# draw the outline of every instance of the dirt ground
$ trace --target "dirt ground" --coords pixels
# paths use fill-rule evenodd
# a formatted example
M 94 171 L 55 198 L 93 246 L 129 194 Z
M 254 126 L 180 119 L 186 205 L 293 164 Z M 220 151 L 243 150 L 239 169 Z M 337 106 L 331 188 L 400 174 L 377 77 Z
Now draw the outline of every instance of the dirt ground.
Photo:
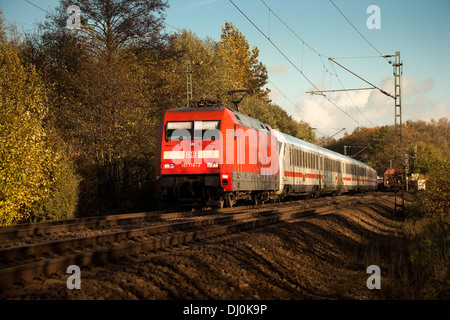
M 66 285 L 69 274 L 54 274 L 48 277 L 42 277 L 31 282 L 18 285 L 0 292 L 0 299 L 121 299 L 170 300 L 174 299 L 213 300 L 290 300 L 315 299 L 381 299 L 381 290 L 369 290 L 365 282 L 371 275 L 366 272 L 368 265 L 378 265 L 381 269 L 381 283 L 383 287 L 383 269 L 388 261 L 369 261 L 373 255 L 368 254 L 389 236 L 395 236 L 401 232 L 401 223 L 392 217 L 393 197 L 382 197 L 373 205 L 362 205 L 327 215 L 309 217 L 247 232 L 203 241 L 111 262 L 107 265 L 81 267 L 81 289 L 69 290 Z

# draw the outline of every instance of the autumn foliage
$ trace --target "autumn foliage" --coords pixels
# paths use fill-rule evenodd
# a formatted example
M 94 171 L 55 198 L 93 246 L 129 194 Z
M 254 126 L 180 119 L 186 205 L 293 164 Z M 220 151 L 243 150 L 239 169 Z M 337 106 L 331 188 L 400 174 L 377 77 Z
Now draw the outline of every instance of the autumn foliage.
M 48 104 L 45 85 L 33 66 L 25 66 L 20 60 L 16 51 L 5 43 L 0 44 L 0 94 L 1 98 L 0 103 L 0 224 L 6 224 L 35 221 L 57 218 L 66 218 L 72 216 L 75 212 L 77 200 L 77 179 L 70 163 L 64 153 L 64 142 L 54 146 L 51 138 L 58 138 L 45 123 L 48 111 Z
M 24 35 L 21 41 L 11 41 L 0 13 L 0 223 L 5 224 L 92 215 L 99 215 L 149 210 L 161 207 L 154 196 L 154 161 L 158 126 L 165 110 L 187 106 L 186 82 L 187 62 L 191 63 L 193 99 L 221 100 L 226 107 L 235 108 L 228 93 L 232 89 L 247 89 L 250 93 L 239 105 L 240 111 L 258 119 L 283 132 L 311 142 L 319 142 L 309 123 L 296 121 L 284 110 L 269 99 L 267 67 L 259 60 L 259 49 L 249 44 L 246 38 L 232 22 L 225 22 L 218 41 L 208 38 L 202 39 L 187 29 L 169 35 L 164 28 L 164 12 L 168 5 L 166 1 L 133 0 L 125 1 L 78 0 L 81 11 L 81 29 L 69 30 L 66 25 L 67 15 L 66 10 L 71 1 L 63 0 L 35 31 Z M 448 150 L 448 120 L 442 119 L 430 124 L 418 121 L 406 123 L 404 131 L 406 140 L 404 152 L 414 156 L 411 162 L 417 172 L 431 176 L 435 159 L 445 159 L 443 150 Z M 349 156 L 366 147 L 357 157 L 373 166 L 381 174 L 389 164 L 393 150 L 392 139 L 394 133 L 392 127 L 385 126 L 374 128 L 359 128 L 339 141 L 327 141 L 327 146 L 343 154 L 344 146 L 350 146 Z

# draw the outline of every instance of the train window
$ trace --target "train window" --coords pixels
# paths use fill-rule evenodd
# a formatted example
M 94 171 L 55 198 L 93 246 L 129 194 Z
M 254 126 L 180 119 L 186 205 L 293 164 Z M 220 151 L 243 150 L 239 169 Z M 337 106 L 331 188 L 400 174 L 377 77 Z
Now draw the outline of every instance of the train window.
M 165 139 L 167 141 L 189 140 L 191 139 L 191 135 L 193 123 L 191 121 L 187 122 L 183 122 L 179 121 L 181 122 L 166 122 Z
M 305 168 L 308 168 L 308 153 L 306 152 L 304 152 L 304 164 Z
M 194 124 L 194 129 L 197 130 L 212 130 L 219 129 L 219 121 L 195 121 Z
M 167 122 L 165 132 L 165 140 L 168 141 L 191 140 L 194 139 L 215 140 L 220 138 L 220 121 L 176 121 L 172 122 Z
M 194 121 L 194 139 L 203 140 L 216 140 L 220 138 L 220 121 Z

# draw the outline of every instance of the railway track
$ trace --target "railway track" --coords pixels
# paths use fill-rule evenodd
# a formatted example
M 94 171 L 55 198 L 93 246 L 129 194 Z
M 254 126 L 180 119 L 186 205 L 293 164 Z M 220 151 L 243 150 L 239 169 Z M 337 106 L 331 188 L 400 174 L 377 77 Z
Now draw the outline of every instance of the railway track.
M 290 203 L 252 207 L 240 207 L 227 209 L 184 212 L 152 212 L 80 219 L 4 227 L 0 228 L 0 287 L 10 286 L 19 281 L 28 281 L 40 275 L 47 275 L 57 272 L 65 272 L 69 265 L 81 266 L 104 263 L 110 260 L 187 243 L 194 241 L 261 227 L 283 221 L 302 218 L 308 216 L 329 213 L 341 208 L 370 202 L 380 195 L 375 193 L 356 197 L 346 196 L 298 201 Z

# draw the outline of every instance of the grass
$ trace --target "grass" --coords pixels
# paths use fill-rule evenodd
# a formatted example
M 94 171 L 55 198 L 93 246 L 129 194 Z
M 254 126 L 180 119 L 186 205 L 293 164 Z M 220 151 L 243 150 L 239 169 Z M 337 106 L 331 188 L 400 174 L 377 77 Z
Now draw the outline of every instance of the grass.
M 416 199 L 407 205 L 405 217 L 402 223 L 402 231 L 401 236 L 395 235 L 388 236 L 365 254 L 365 261 L 374 261 L 379 260 L 383 261 L 382 286 L 380 293 L 380 298 L 385 299 L 418 300 L 422 299 L 431 300 L 450 299 L 450 219 L 443 220 L 434 218 L 424 214 L 420 199 Z

